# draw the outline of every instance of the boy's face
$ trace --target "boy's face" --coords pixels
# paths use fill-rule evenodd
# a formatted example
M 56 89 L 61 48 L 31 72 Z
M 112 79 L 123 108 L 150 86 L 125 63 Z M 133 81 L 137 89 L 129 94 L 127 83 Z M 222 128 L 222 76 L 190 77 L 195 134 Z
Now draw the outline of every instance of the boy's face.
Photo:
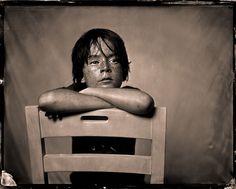
M 98 44 L 92 44 L 90 48 L 90 53 L 88 57 L 87 64 L 86 63 L 84 64 L 83 73 L 84 76 L 83 79 L 87 86 L 90 87 L 97 88 L 95 87 L 119 88 L 121 85 L 123 80 L 122 71 L 122 67 L 118 59 L 115 55 L 113 51 L 114 47 L 110 42 L 106 40 L 105 43 L 102 39 L 98 38 Z

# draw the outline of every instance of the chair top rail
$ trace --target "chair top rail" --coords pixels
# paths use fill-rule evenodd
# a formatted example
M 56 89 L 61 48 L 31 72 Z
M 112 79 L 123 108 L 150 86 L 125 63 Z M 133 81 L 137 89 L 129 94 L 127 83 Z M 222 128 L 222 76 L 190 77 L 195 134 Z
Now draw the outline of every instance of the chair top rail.
M 81 114 L 77 114 L 72 116 L 67 116 L 62 119 L 64 121 L 58 120 L 54 121 L 47 118 L 44 112 L 40 111 L 39 113 L 41 128 L 41 132 L 42 138 L 47 137 L 75 136 L 100 136 L 104 137 L 108 136 L 115 137 L 141 138 L 148 139 L 152 139 L 152 134 L 151 130 L 152 126 L 152 119 L 147 117 L 142 117 L 138 116 L 116 109 L 107 109 L 101 110 L 93 111 Z

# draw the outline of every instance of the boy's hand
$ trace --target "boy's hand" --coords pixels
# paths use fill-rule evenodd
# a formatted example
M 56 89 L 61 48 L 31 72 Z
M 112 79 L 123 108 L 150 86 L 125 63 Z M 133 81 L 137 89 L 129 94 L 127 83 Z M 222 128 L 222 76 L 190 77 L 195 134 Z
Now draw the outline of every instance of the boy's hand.
M 104 89 L 102 88 L 87 88 L 82 90 L 78 93 L 89 95 L 96 96 L 96 91 L 99 91 L 97 90 L 101 91 Z
M 49 113 L 47 112 L 46 111 L 45 116 L 49 118 L 48 119 L 55 121 L 60 120 L 62 120 L 62 116 L 58 114 L 53 113 Z
M 107 88 L 87 88 L 85 89 L 80 91 L 79 93 L 87 95 L 94 96 L 101 98 L 103 97 L 103 94 L 107 92 Z M 117 88 L 109 88 L 113 90 Z
M 86 88 L 82 90 L 78 93 L 85 94 L 90 94 L 91 93 L 91 89 L 93 88 Z

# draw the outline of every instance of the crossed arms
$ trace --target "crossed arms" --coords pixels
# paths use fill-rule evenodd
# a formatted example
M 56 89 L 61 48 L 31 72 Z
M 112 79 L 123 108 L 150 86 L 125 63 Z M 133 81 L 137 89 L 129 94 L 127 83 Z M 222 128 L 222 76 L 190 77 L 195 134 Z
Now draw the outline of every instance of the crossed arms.
M 154 105 L 154 101 L 152 97 L 148 94 L 138 89 L 134 88 L 87 88 L 79 92 L 74 91 L 69 89 L 61 88 L 60 89 L 56 89 L 43 93 L 39 98 L 39 105 L 40 109 L 50 113 L 64 114 L 65 113 L 80 113 L 94 110 L 110 108 L 117 108 L 134 114 L 143 115 L 148 113 L 153 110 Z

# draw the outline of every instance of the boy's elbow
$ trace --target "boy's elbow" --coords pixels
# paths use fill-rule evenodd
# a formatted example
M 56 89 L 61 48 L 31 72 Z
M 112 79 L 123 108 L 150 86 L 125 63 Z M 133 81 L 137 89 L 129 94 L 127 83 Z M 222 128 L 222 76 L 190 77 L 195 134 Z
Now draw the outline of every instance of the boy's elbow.
M 140 99 L 140 112 L 138 113 L 143 114 L 147 114 L 151 112 L 154 108 L 154 103 L 155 105 L 153 98 L 149 95 L 145 95 L 144 97 Z
M 38 100 L 38 105 L 41 110 L 46 111 L 50 110 L 51 109 L 51 105 L 52 107 L 54 103 L 55 105 L 55 98 L 53 94 L 54 93 L 48 92 L 47 93 L 43 93 L 42 96 L 41 94 Z

